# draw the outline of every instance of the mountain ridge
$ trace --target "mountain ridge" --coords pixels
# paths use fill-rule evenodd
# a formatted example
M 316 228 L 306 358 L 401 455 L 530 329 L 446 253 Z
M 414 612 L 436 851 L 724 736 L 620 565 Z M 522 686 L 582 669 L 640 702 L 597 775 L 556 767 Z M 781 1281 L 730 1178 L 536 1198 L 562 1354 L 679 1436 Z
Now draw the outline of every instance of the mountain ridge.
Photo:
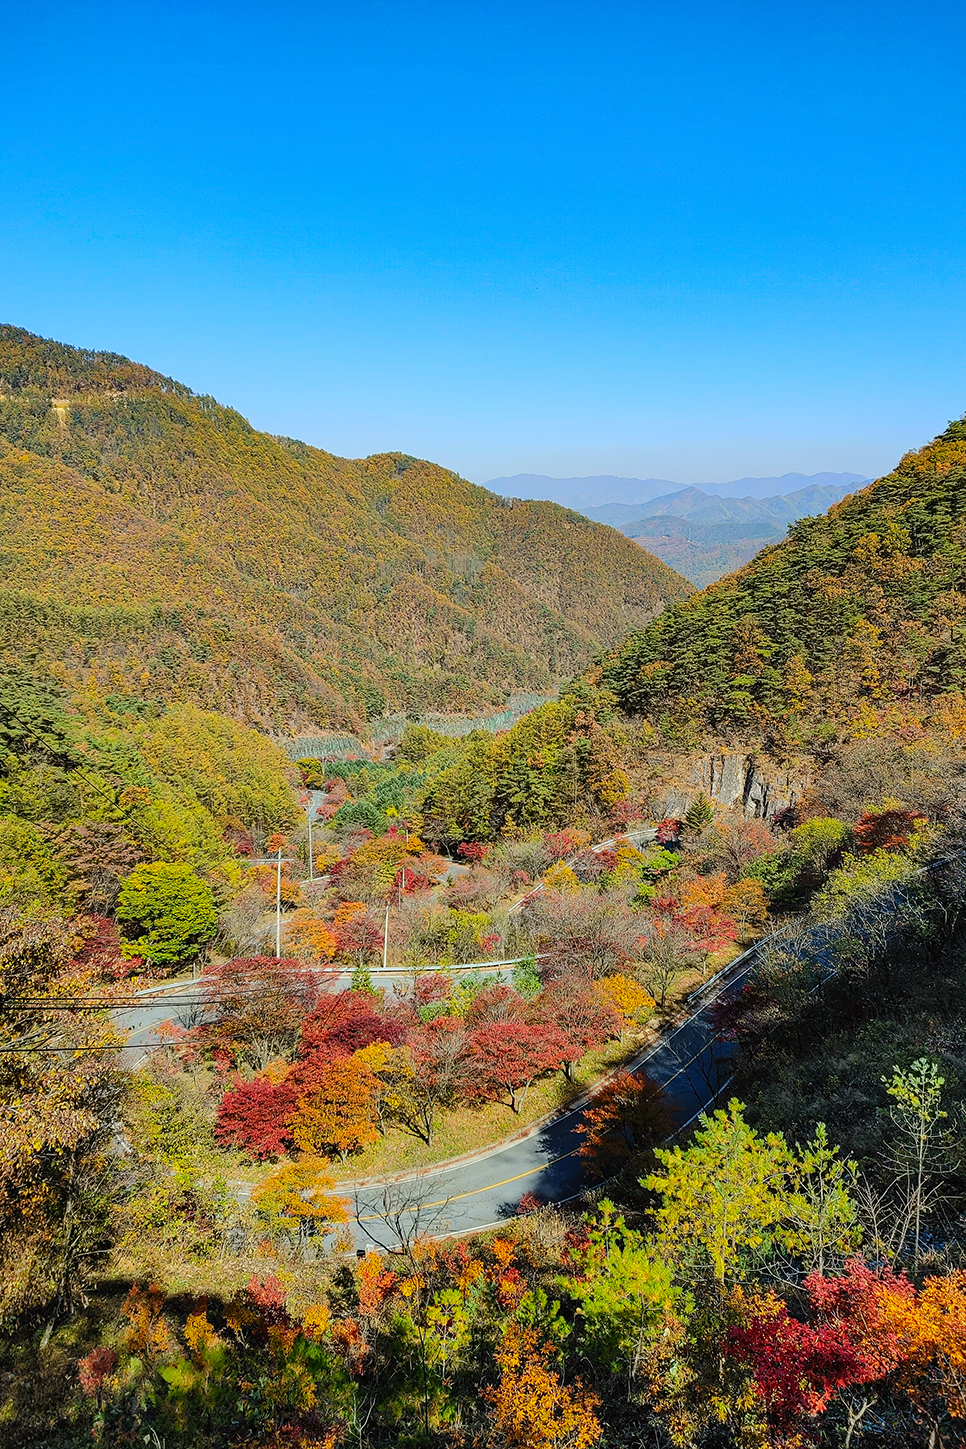
M 742 568 L 677 604 L 604 656 L 587 677 L 614 690 L 625 711 L 643 714 L 682 739 L 706 734 L 762 741 L 779 756 L 796 744 L 866 736 L 881 727 L 918 731 L 934 716 L 947 720 L 941 728 L 960 729 L 948 711 L 966 710 L 966 419 L 953 421 L 931 444 L 905 455 L 893 471 L 832 506 L 828 513 L 793 522 L 786 540 L 766 547 Z
M 722 497 L 770 497 L 783 495 L 811 486 L 853 486 L 871 481 L 862 474 L 825 472 L 811 475 L 791 473 L 773 477 L 746 477 L 719 484 L 703 483 L 684 485 L 665 479 L 637 479 L 606 475 L 566 478 L 556 478 L 545 475 L 522 474 L 488 480 L 484 486 L 505 496 L 548 499 L 580 511 L 612 505 L 624 507 L 636 507 L 664 494 L 672 494 L 687 486 L 693 486 L 710 495 Z M 612 522 L 616 520 L 609 517 L 600 521 Z M 626 515 L 621 521 L 630 521 Z
M 474 712 L 500 703 L 516 690 L 551 691 L 605 645 L 690 591 L 689 583 L 629 540 L 615 548 L 613 531 L 548 502 L 512 504 L 436 465 L 398 453 L 346 460 L 300 442 L 259 432 L 235 411 L 129 359 L 54 343 L 13 327 L 0 327 L 0 604 L 6 657 L 30 660 L 78 688 L 82 683 L 142 703 L 183 701 L 217 709 L 279 734 L 330 726 L 356 728 L 387 710 Z
M 749 562 L 764 544 L 779 542 L 790 524 L 803 517 L 822 512 L 855 489 L 853 484 L 813 485 L 788 494 L 764 498 L 721 498 L 691 486 L 654 499 L 644 506 L 647 516 L 629 521 L 618 521 L 617 514 L 638 513 L 637 507 L 613 504 L 585 511 L 587 515 L 605 521 L 683 573 L 700 588 Z

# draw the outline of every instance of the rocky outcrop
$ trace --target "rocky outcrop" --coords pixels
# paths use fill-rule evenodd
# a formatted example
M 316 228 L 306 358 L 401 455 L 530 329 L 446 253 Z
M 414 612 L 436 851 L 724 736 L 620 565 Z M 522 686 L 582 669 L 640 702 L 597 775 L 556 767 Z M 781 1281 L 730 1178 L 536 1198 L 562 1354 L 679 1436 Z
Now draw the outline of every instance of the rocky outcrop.
M 717 807 L 737 811 L 748 817 L 772 818 L 796 804 L 808 789 L 811 777 L 809 765 L 804 761 L 785 767 L 755 755 L 721 751 L 682 761 L 680 770 L 672 771 L 677 778 L 664 797 L 663 815 L 681 818 L 694 799 L 703 794 Z

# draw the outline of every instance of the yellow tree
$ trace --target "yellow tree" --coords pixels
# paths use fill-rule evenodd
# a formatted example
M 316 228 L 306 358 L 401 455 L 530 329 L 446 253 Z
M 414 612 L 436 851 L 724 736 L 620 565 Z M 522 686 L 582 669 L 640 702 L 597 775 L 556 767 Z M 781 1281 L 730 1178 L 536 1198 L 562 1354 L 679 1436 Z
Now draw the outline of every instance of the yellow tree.
M 578 878 L 573 870 L 563 861 L 556 861 L 545 874 L 544 881 L 547 887 L 562 894 L 572 894 L 579 893 L 581 888 Z
M 655 1009 L 656 1003 L 653 997 L 633 978 L 621 973 L 614 973 L 599 983 L 599 990 L 617 1011 L 621 1021 L 621 1040 L 625 1031 L 630 1024 L 641 1019 Z
M 705 1250 L 718 1285 L 722 1288 L 741 1250 L 764 1248 L 785 1215 L 793 1157 L 780 1133 L 761 1137 L 744 1121 L 742 1104 L 733 1098 L 726 1111 L 718 1109 L 711 1118 L 704 1114 L 689 1148 L 655 1149 L 664 1170 L 650 1174 L 644 1181 L 645 1187 L 662 1195 L 662 1204 L 656 1213 L 661 1241 L 675 1254 L 690 1244 Z
M 95 963 L 83 964 L 79 957 L 86 940 L 59 921 L 32 920 L 13 910 L 0 913 L 0 1320 L 27 1310 L 52 1309 L 48 1331 L 80 1294 L 88 1264 L 98 1256 L 110 1210 L 116 1164 L 111 1141 L 129 1081 L 113 1050 L 122 1043 L 106 1012 L 111 996 L 123 988 L 100 981 Z M 97 998 L 106 1009 L 95 1013 L 83 1005 Z
M 300 1242 L 323 1226 L 345 1223 L 348 1219 L 346 1203 L 333 1193 L 334 1183 L 326 1160 L 314 1153 L 305 1152 L 285 1163 L 269 1175 L 254 1191 L 252 1197 L 256 1207 L 269 1221 L 276 1230 L 294 1234 Z
M 722 898 L 722 910 L 734 920 L 743 938 L 752 930 L 758 929 L 765 924 L 768 913 L 767 899 L 763 887 L 758 881 L 750 879 L 742 879 L 725 891 Z
M 508 1449 L 591 1449 L 602 1437 L 602 1429 L 595 1412 L 601 1401 L 578 1381 L 572 1386 L 563 1385 L 558 1373 L 549 1366 L 549 1352 L 534 1330 L 521 1328 L 511 1321 L 496 1356 L 500 1377 L 497 1387 L 486 1390 L 498 1432 Z

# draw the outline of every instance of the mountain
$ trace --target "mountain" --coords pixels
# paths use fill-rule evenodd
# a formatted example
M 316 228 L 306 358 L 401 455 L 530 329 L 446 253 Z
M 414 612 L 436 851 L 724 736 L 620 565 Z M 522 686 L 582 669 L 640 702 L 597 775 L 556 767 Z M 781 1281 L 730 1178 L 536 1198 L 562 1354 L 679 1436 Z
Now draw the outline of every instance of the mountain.
M 693 486 L 649 501 L 645 517 L 673 516 L 704 524 L 739 522 L 761 524 L 784 531 L 790 523 L 811 514 L 823 512 L 855 489 L 853 484 L 841 484 L 837 486 L 812 485 L 789 494 L 757 498 L 751 496 L 730 498 L 713 496 Z M 629 531 L 641 520 L 618 525 L 629 536 L 637 536 Z
M 763 550 L 745 567 L 678 604 L 602 658 L 588 677 L 613 689 L 626 710 L 645 714 L 682 739 L 702 733 L 763 739 L 780 752 L 791 742 L 867 734 L 886 722 L 916 730 L 934 713 L 949 725 L 948 710 L 966 711 L 961 692 L 966 684 L 966 419 L 955 422 L 929 445 L 904 457 L 893 472 L 833 506 L 826 515 L 793 522 L 786 540 Z
M 765 544 L 778 542 L 785 533 L 785 528 L 777 528 L 765 521 L 759 523 L 736 521 L 708 524 L 668 515 L 663 515 L 636 521 L 621 530 L 650 552 L 681 573 L 699 587 L 705 587 L 751 560 Z
M 520 474 L 491 480 L 483 486 L 503 496 L 527 499 L 542 499 L 556 502 L 579 511 L 609 501 L 636 505 L 643 501 L 675 489 L 680 486 L 667 479 L 642 480 L 608 475 L 560 479 L 543 475 Z M 609 518 L 601 521 L 611 522 Z
M 595 654 L 692 590 L 684 578 L 611 530 L 548 502 L 511 503 L 439 466 L 396 453 L 349 461 L 293 440 L 258 432 L 238 413 L 124 357 L 72 348 L 7 325 L 0 328 L 0 603 L 2 656 L 127 701 L 131 709 L 180 700 L 213 708 L 268 730 L 298 732 L 309 726 L 352 727 L 385 711 L 472 711 L 502 703 L 511 691 L 551 691 Z
M 716 497 L 692 486 L 652 500 L 646 505 L 647 517 L 618 522 L 612 515 L 619 509 L 624 514 L 638 511 L 627 506 L 613 504 L 585 511 L 587 516 L 610 523 L 700 586 L 705 586 L 749 561 L 766 542 L 779 542 L 791 521 L 823 511 L 854 489 L 851 483 L 829 485 L 813 484 L 783 496 L 730 498 Z
M 740 498 L 748 497 L 765 498 L 785 495 L 812 487 L 841 488 L 840 496 L 849 491 L 854 491 L 854 485 L 867 483 L 871 481 L 867 476 L 847 472 L 837 473 L 823 472 L 811 475 L 793 472 L 773 477 L 745 477 L 721 484 L 705 484 L 699 485 L 707 492 L 716 493 L 720 496 Z
M 515 476 L 489 480 L 484 486 L 504 496 L 555 501 L 608 524 L 624 523 L 643 516 L 648 511 L 641 506 L 653 499 L 680 491 L 682 486 L 668 480 L 623 478 L 607 475 L 570 478 L 554 478 L 543 475 L 520 474 Z M 720 484 L 706 483 L 696 485 L 703 493 L 723 497 L 748 498 L 765 498 L 797 492 L 813 486 L 839 488 L 838 497 L 842 497 L 856 485 L 869 482 L 865 476 L 852 473 L 821 473 L 813 475 L 790 473 L 780 477 L 744 478 Z

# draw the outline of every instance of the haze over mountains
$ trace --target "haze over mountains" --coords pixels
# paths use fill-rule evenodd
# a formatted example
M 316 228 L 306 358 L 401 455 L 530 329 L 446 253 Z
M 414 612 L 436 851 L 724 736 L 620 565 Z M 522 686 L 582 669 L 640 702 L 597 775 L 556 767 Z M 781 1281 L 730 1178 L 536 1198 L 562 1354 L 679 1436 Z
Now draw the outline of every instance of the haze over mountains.
M 527 474 L 488 480 L 483 486 L 508 497 L 550 500 L 581 512 L 616 502 L 636 506 L 655 498 L 680 491 L 684 485 L 667 479 L 637 479 L 607 475 L 565 478 Z M 703 493 L 721 497 L 744 497 L 765 498 L 792 493 L 812 486 L 842 488 L 841 497 L 854 486 L 870 481 L 866 476 L 852 473 L 820 473 L 809 475 L 793 472 L 774 477 L 745 477 L 718 484 L 702 483 L 696 485 Z
M 726 483 L 684 487 L 656 479 L 640 480 L 605 477 L 556 479 L 527 475 L 495 480 L 486 485 L 513 497 L 512 488 L 519 486 L 524 497 L 585 499 L 594 496 L 608 500 L 592 504 L 575 501 L 568 505 L 588 518 L 612 525 L 702 588 L 747 562 L 766 544 L 779 542 L 793 521 L 823 512 L 868 480 L 852 473 L 806 475 L 791 473 L 772 478 L 742 478 Z M 630 492 L 638 502 L 615 501 Z

